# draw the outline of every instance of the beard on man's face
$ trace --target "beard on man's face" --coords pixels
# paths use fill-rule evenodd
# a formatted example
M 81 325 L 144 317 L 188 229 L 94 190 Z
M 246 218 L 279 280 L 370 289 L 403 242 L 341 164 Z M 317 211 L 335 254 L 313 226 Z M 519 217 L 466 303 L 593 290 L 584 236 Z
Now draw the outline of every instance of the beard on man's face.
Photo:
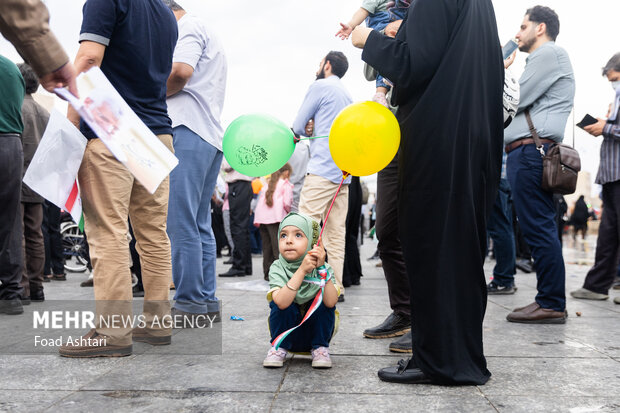
M 321 67 L 320 71 L 316 74 L 316 80 L 323 79 L 325 78 L 325 72 L 324 67 L 325 69 L 325 62 Z
M 529 33 L 528 37 L 524 39 L 523 38 L 521 39 L 522 43 L 519 47 L 519 50 L 522 52 L 529 53 L 532 47 L 536 41 L 536 37 L 533 33 Z

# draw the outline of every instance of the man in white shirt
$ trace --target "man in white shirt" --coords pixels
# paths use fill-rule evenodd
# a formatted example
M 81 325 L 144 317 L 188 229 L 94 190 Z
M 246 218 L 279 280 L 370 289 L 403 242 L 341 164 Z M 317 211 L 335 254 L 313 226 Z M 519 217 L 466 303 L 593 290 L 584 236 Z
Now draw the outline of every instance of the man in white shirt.
M 225 93 L 227 66 L 225 54 L 219 42 L 203 21 L 188 13 L 172 0 L 162 0 L 173 12 L 178 22 L 179 36 L 174 53 L 172 70 L 167 83 L 167 105 L 173 128 L 173 145 L 180 164 L 171 173 L 167 232 L 171 240 L 173 279 L 176 288 L 175 303 L 172 312 L 173 317 L 186 321 L 198 315 L 208 315 L 209 320 L 220 321 L 220 304 L 215 295 L 216 285 L 216 244 L 211 225 L 211 210 L 210 203 L 223 157 L 222 146 L 223 129 L 220 122 Z M 204 316 L 194 320 L 208 320 Z

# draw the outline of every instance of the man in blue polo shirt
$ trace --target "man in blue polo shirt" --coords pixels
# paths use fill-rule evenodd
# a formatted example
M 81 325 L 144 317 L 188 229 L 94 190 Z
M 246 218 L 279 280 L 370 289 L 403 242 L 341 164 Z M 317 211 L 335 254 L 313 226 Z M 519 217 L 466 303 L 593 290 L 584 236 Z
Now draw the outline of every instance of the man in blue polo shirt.
M 156 317 L 160 320 L 170 312 L 169 289 L 171 278 L 171 261 L 170 244 L 166 231 L 169 184 L 167 177 L 151 195 L 108 150 L 87 125 L 81 122 L 80 129 L 89 140 L 78 175 L 85 219 L 85 230 L 89 240 L 90 254 L 94 272 L 94 290 L 97 307 L 95 326 L 79 344 L 60 347 L 60 354 L 69 357 L 124 356 L 132 354 L 132 340 L 156 344 L 170 344 L 171 328 L 149 328 L 151 321 Z M 79 49 L 75 63 L 78 74 L 98 65 L 115 88 L 144 123 L 172 151 L 171 122 L 167 114 L 166 97 L 166 83 L 171 70 L 173 53 L 178 33 L 174 14 L 159 0 L 88 0 L 84 6 Z M 144 313 L 147 327 L 132 330 L 130 326 L 103 326 L 99 323 L 100 315 L 111 321 L 115 315 L 131 315 L 132 292 L 128 253 L 128 218 L 130 219 L 137 242 L 136 248 L 140 254 L 145 295 Z M 68 118 L 78 124 L 78 115 L 70 109 Z

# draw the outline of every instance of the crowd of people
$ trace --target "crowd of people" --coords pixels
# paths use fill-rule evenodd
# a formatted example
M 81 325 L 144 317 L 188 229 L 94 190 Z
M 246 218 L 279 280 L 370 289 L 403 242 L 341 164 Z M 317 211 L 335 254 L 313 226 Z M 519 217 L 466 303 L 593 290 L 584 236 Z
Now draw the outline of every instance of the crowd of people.
M 331 368 L 329 343 L 338 319 L 337 303 L 345 301 L 347 287 L 360 284 L 361 269 L 358 245 L 363 193 L 359 177 L 345 176 L 332 159 L 326 138 L 300 142 L 301 137 L 326 136 L 339 112 L 353 101 L 342 80 L 350 65 L 344 53 L 330 50 L 322 59 L 292 124 L 296 147 L 288 163 L 261 180 L 236 171 L 223 159 L 221 114 L 226 90 L 227 58 L 217 36 L 206 23 L 172 0 L 86 0 L 77 55 L 73 65 L 49 29 L 47 8 L 38 1 L 6 0 L 0 6 L 0 29 L 34 70 L 0 57 L 0 84 L 4 98 L 0 103 L 0 172 L 4 180 L 0 218 L 0 313 L 20 314 L 28 301 L 42 301 L 45 272 L 58 281 L 65 278 L 62 268 L 44 268 L 43 200 L 21 183 L 22 177 L 46 125 L 45 115 L 30 96 L 40 84 L 49 91 L 64 86 L 77 97 L 76 74 L 98 66 L 141 120 L 178 159 L 179 164 L 151 195 L 108 150 L 73 108 L 66 115 L 88 140 L 78 175 L 97 315 L 131 315 L 132 286 L 129 239 L 134 239 L 133 263 L 140 265 L 146 327 L 95 325 L 83 341 L 59 346 L 60 355 L 68 357 L 115 357 L 133 354 L 133 340 L 161 346 L 172 343 L 172 326 L 152 322 L 167 316 L 187 327 L 199 319 L 221 322 L 221 303 L 216 294 L 216 259 L 227 245 L 232 266 L 219 277 L 252 276 L 253 240 L 262 239 L 262 273 L 269 286 L 271 347 L 262 365 L 281 368 L 289 352 L 311 352 L 314 368 Z M 336 34 L 362 50 L 366 78 L 376 84 L 373 100 L 393 110 L 401 127 L 401 146 L 395 158 L 378 174 L 375 229 L 392 312 L 381 324 L 363 330 L 368 339 L 396 337 L 388 349 L 412 356 L 378 372 L 380 380 L 404 383 L 485 384 L 491 375 L 484 356 L 482 327 L 488 294 L 513 294 L 518 242 L 527 245 L 538 280 L 535 300 L 508 313 L 508 322 L 535 324 L 566 323 L 565 269 L 554 194 L 542 188 L 543 154 L 562 139 L 575 94 L 575 78 L 568 53 L 555 42 L 561 28 L 556 12 L 542 5 L 527 9 L 516 35 L 519 51 L 529 54 L 524 73 L 518 81 L 509 73 L 516 54 L 503 57 L 491 0 L 471 0 L 458 3 L 434 0 L 366 0 Z M 584 128 L 592 136 L 604 136 L 597 182 L 602 185 L 603 210 L 594 265 L 581 288 L 570 293 L 578 299 L 607 299 L 619 268 L 620 155 L 620 52 L 609 60 L 602 71 L 616 92 L 607 118 Z M 487 285 L 483 268 L 490 236 L 496 260 L 492 281 Z M 582 201 L 574 208 L 574 226 L 585 234 Z M 176 289 L 172 306 L 169 299 L 171 284 Z

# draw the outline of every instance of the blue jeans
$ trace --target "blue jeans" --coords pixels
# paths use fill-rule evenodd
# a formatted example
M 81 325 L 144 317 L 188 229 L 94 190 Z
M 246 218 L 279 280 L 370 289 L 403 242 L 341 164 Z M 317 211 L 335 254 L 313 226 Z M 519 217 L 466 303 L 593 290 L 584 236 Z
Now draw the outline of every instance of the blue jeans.
M 331 308 L 327 308 L 322 302 L 315 312 L 303 325 L 288 335 L 286 339 L 281 343 L 281 348 L 295 352 L 306 352 L 321 347 L 329 347 L 329 342 L 333 333 L 335 325 L 335 307 Z M 275 303 L 271 300 L 270 305 L 271 310 L 269 318 L 269 323 L 272 341 L 280 334 L 287 330 L 296 326 L 300 323 L 303 318 L 299 306 L 293 302 L 290 306 L 283 310 L 279 309 Z
M 216 244 L 211 225 L 211 208 L 210 203 L 221 164 L 223 153 L 186 127 L 182 125 L 173 129 L 173 146 L 179 163 L 170 176 L 170 191 L 167 230 L 171 243 L 173 280 L 176 288 L 174 307 L 182 311 L 193 313 L 219 312 L 219 300 L 215 297 L 216 285 Z
M 512 222 L 512 209 L 510 195 L 510 188 L 507 179 L 501 179 L 497 196 L 488 223 L 487 228 L 489 235 L 493 241 L 493 247 L 496 264 L 493 271 L 493 280 L 497 285 L 508 287 L 514 285 L 515 263 L 516 257 L 514 236 Z
M 538 293 L 535 301 L 543 308 L 559 311 L 565 311 L 565 268 L 555 220 L 555 208 L 552 194 L 542 190 L 541 185 L 543 165 L 541 155 L 532 143 L 520 147 L 510 152 L 507 158 L 507 172 L 515 208 L 524 237 L 531 250 L 537 275 L 537 285 Z M 550 144 L 544 144 L 545 152 Z

